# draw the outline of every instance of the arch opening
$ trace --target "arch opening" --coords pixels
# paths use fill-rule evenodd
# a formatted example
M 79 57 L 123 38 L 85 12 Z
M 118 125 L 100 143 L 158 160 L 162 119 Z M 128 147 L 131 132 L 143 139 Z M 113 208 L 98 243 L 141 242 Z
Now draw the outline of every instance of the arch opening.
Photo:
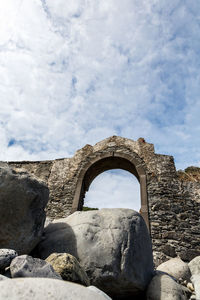
M 139 212 L 141 208 L 140 193 L 140 185 L 136 177 L 129 172 L 121 169 L 114 169 L 105 171 L 97 176 L 92 182 L 88 190 L 85 195 L 83 206 L 83 210 L 88 210 L 92 208 L 99 208 L 97 209 L 106 208 L 126 208 L 133 209 Z
M 95 158 L 91 161 L 88 160 L 88 163 L 82 169 L 79 175 L 72 207 L 72 213 L 78 210 L 82 210 L 83 205 L 86 192 L 88 191 L 90 186 L 92 182 L 97 176 L 105 171 L 116 169 L 121 169 L 127 171 L 131 173 L 136 177 L 139 182 L 140 186 L 140 192 L 141 208 L 140 212 L 144 219 L 148 228 L 149 228 L 148 206 L 147 199 L 146 175 L 144 169 L 139 161 L 128 155 L 123 153 L 117 153 L 111 152 L 113 153 L 107 153 Z
M 95 178 L 102 173 L 109 170 L 120 169 L 127 171 L 131 173 L 136 176 L 139 182 L 140 181 L 138 172 L 137 171 L 135 167 L 131 162 L 126 159 L 120 157 L 116 157 L 112 156 L 113 157 L 107 157 L 99 160 L 90 166 L 86 172 L 83 181 L 83 183 L 85 191 L 88 191 L 90 185 Z

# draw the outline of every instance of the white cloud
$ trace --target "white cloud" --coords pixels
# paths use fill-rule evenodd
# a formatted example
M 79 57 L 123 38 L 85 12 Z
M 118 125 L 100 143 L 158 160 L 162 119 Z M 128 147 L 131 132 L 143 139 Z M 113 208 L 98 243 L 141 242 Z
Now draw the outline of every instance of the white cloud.
M 112 208 L 130 208 L 139 211 L 141 207 L 140 192 L 140 186 L 135 176 L 134 176 L 126 171 L 118 170 L 113 171 L 107 171 L 101 174 L 95 178 L 91 185 L 89 190 L 86 195 L 84 202 L 84 206 L 87 206 L 95 208 L 103 208 L 107 207 Z
M 28 1 L 18 0 L 8 0 L 0 5 L 0 91 L 1 95 L 0 126 L 1 160 L 50 159 L 72 155 L 79 148 L 88 143 L 92 144 L 110 135 L 116 134 L 135 139 L 142 136 L 148 141 L 155 144 L 157 152 L 170 154 L 175 156 L 178 168 L 193 164 L 199 164 L 200 156 L 198 149 L 200 141 L 199 114 L 200 110 L 199 103 L 200 88 L 199 67 L 200 34 L 199 25 L 199 5 L 197 1 L 177 1 L 170 2 L 154 0 L 143 1 L 133 0 L 104 0 L 100 1 L 88 0 L 32 0 Z M 15 143 L 9 143 L 14 139 Z

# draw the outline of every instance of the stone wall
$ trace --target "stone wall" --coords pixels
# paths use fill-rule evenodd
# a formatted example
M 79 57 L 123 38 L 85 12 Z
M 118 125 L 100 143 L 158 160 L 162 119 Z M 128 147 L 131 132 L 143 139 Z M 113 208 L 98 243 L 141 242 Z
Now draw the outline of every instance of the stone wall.
M 51 218 L 57 218 L 64 217 L 76 210 L 81 210 L 83 205 L 84 196 L 94 178 L 103 171 L 115 168 L 125 169 L 135 175 L 139 180 L 141 187 L 141 212 L 149 228 L 152 238 L 155 262 L 156 265 L 170 257 L 180 256 L 183 260 L 188 261 L 197 255 L 200 255 L 200 222 L 199 218 L 200 214 L 200 182 L 197 175 L 192 177 L 176 171 L 173 158 L 172 156 L 156 154 L 153 145 L 145 142 L 143 138 L 136 141 L 114 136 L 100 142 L 93 146 L 88 145 L 77 151 L 72 158 L 65 158 L 52 161 L 32 162 L 9 162 L 10 166 L 15 169 L 24 169 L 45 181 L 48 185 L 50 192 L 50 198 L 47 210 L 47 215 Z

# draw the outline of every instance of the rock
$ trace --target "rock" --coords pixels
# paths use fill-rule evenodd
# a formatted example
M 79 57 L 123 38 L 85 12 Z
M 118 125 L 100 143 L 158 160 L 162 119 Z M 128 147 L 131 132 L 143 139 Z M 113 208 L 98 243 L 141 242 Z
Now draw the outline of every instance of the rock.
M 12 278 L 11 275 L 10 270 L 9 266 L 8 269 L 7 267 L 3 274 L 5 276 L 8 278 Z
M 190 282 L 187 283 L 187 288 L 192 292 L 194 292 L 194 287 L 192 283 Z
M 62 279 L 60 275 L 56 273 L 52 266 L 48 263 L 45 261 L 38 258 L 34 258 L 30 256 L 26 255 L 21 255 L 12 260 L 10 267 L 10 270 L 12 278 L 21 277 L 40 277 L 47 278 Z
M 14 258 L 18 255 L 16 251 L 11 249 L 0 249 L 0 270 L 4 270 L 5 268 L 9 266 L 13 258 Z
M 153 253 L 153 259 L 155 268 L 157 268 L 159 265 L 168 260 L 172 258 L 167 256 L 163 253 L 161 252 L 159 252 L 154 250 Z
M 191 295 L 192 297 L 193 292 L 188 288 L 183 285 L 180 285 L 183 292 L 186 297 L 186 299 L 190 299 Z
M 44 227 L 47 227 L 52 221 L 49 217 L 46 217 Z
M 173 245 L 167 244 L 163 244 L 165 245 L 161 246 L 161 250 L 166 256 L 173 257 L 173 259 L 176 255 L 175 247 L 171 246 Z
M 35 177 L 31 176 L 24 172 L 17 172 L 13 170 L 5 163 L 0 163 L 0 187 L 1 185 L 0 194 L 0 248 L 7 248 L 16 250 L 19 254 L 28 253 L 35 247 L 40 240 L 43 231 L 43 227 L 45 220 L 45 214 L 44 209 L 48 201 L 49 192 L 47 186 L 42 181 L 38 181 Z
M 81 285 L 65 281 L 58 280 L 54 279 L 44 278 L 16 278 L 18 279 L 7 280 L 0 282 L 0 299 L 3 300 L 9 299 L 16 300 L 36 300 L 40 299 L 45 300 L 54 300 L 52 299 L 61 300 L 95 300 L 106 300 L 105 296 L 100 294 Z
M 200 300 L 200 274 L 196 275 L 198 274 L 194 274 L 191 278 L 192 283 L 193 283 L 196 296 L 196 299 L 199 300 Z
M 64 219 L 54 220 L 45 230 L 43 239 L 37 248 L 37 253 L 44 259 L 54 252 L 64 252 L 69 253 L 76 257 L 86 272 L 90 280 L 91 284 L 96 286 L 112 297 L 126 297 L 139 293 L 145 289 L 153 275 L 153 266 L 151 242 L 145 222 L 139 213 L 129 209 L 102 209 L 97 211 L 77 212 Z
M 177 280 L 179 280 L 180 279 L 189 281 L 191 276 L 190 270 L 187 263 L 184 262 L 178 257 L 174 258 L 173 258 L 163 263 L 157 267 L 157 270 L 165 272 L 169 274 L 175 278 Z
M 158 273 L 158 274 L 154 276 L 149 285 L 147 289 L 147 300 L 187 300 L 187 297 L 185 296 L 183 291 L 180 285 L 175 282 L 171 277 L 165 274 Z
M 0 275 L 0 281 L 4 280 L 9 279 L 9 278 L 1 274 Z
M 188 265 L 190 269 L 190 271 L 192 275 L 191 280 L 193 284 L 196 295 L 196 299 L 199 300 L 200 300 L 200 256 L 198 256 L 196 257 L 190 261 Z
M 90 283 L 88 276 L 75 257 L 67 253 L 52 253 L 46 260 L 47 262 L 51 264 L 53 268 L 64 280 L 69 281 L 70 281 L 88 286 Z
M 200 275 L 200 256 L 197 256 L 188 263 L 189 268 L 192 275 Z
M 193 248 L 195 249 L 182 249 L 179 253 L 180 258 L 184 261 L 190 262 L 191 260 L 195 258 L 195 257 L 200 255 L 200 249 L 198 249 L 198 247 Z M 194 239 L 194 235 L 192 235 L 194 233 L 191 233 L 190 238 L 191 241 L 191 236 L 192 236 L 192 240 Z M 197 229 L 196 230 L 199 234 L 199 229 Z M 199 241 L 195 242 L 198 243 L 199 243 Z M 189 220 L 192 220 L 192 216 L 191 219 Z
M 107 300 L 112 300 L 109 296 L 99 289 L 97 287 L 93 286 L 89 286 L 88 289 L 89 289 L 103 296 L 105 296 L 103 297 Z

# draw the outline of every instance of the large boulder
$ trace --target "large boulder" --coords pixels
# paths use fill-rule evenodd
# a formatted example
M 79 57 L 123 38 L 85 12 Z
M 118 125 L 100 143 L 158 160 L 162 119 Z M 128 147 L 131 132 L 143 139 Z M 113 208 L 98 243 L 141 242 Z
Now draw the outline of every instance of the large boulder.
M 9 278 L 1 274 L 0 275 L 0 281 L 4 280 L 9 279 Z
M 188 264 L 192 275 L 191 280 L 194 286 L 195 291 L 196 295 L 196 298 L 197 300 L 200 299 L 200 256 L 195 257 L 193 260 L 191 260 Z
M 191 280 L 193 284 L 196 296 L 196 300 L 199 300 L 200 298 L 200 275 L 196 275 L 198 274 L 194 275 L 191 277 Z
M 1 163 L 0 166 L 0 248 L 8 248 L 16 250 L 20 254 L 29 253 L 37 244 L 40 240 L 42 233 L 45 220 L 45 214 L 44 209 L 48 201 L 49 192 L 47 186 L 41 181 L 30 175 L 25 172 L 17 172 L 13 170 L 5 163 Z
M 11 249 L 0 249 L 0 270 L 4 270 L 5 268 L 9 266 L 12 260 L 13 259 L 18 255 L 16 251 Z
M 103 294 L 100 294 L 81 285 L 73 283 L 60 280 L 45 278 L 16 278 L 18 279 L 6 280 L 0 281 L 0 299 L 2 300 L 6 299 L 19 300 L 36 300 L 40 299 L 45 300 L 54 300 L 52 299 L 61 300 L 95 300 L 108 300 Z
M 184 262 L 178 257 L 174 258 L 173 258 L 163 263 L 157 267 L 157 270 L 165 272 L 169 274 L 175 278 L 177 280 L 184 280 L 189 281 L 191 276 L 190 270 L 187 263 Z
M 52 265 L 41 259 L 32 257 L 27 255 L 21 255 L 12 260 L 10 267 L 10 271 L 11 275 L 12 278 L 21 277 L 40 277 L 47 278 L 62 279 L 60 275 L 53 269 Z
M 200 256 L 197 256 L 188 263 L 189 268 L 192 275 L 200 275 Z
M 44 259 L 54 252 L 66 252 L 71 254 L 77 258 L 85 270 L 92 284 L 98 287 L 112 297 L 125 298 L 139 293 L 145 289 L 152 277 L 153 271 L 153 263 L 151 242 L 147 227 L 143 219 L 139 213 L 129 209 L 102 209 L 98 211 L 77 212 L 64 219 L 58 219 L 46 227 L 44 234 L 44 238 L 37 248 L 37 254 Z
M 187 298 L 182 288 L 172 277 L 162 273 L 163 272 L 157 272 L 157 273 L 153 278 L 150 283 L 147 290 L 146 299 L 149 300 L 187 300 Z
M 66 253 L 52 253 L 46 260 L 47 262 L 51 264 L 53 268 L 63 279 L 63 280 L 70 281 L 88 286 L 89 286 L 90 282 L 88 277 L 85 271 L 81 266 L 75 257 L 70 254 Z
M 112 300 L 109 296 L 99 289 L 97 287 L 93 286 L 88 286 L 87 288 L 105 297 L 105 300 Z

